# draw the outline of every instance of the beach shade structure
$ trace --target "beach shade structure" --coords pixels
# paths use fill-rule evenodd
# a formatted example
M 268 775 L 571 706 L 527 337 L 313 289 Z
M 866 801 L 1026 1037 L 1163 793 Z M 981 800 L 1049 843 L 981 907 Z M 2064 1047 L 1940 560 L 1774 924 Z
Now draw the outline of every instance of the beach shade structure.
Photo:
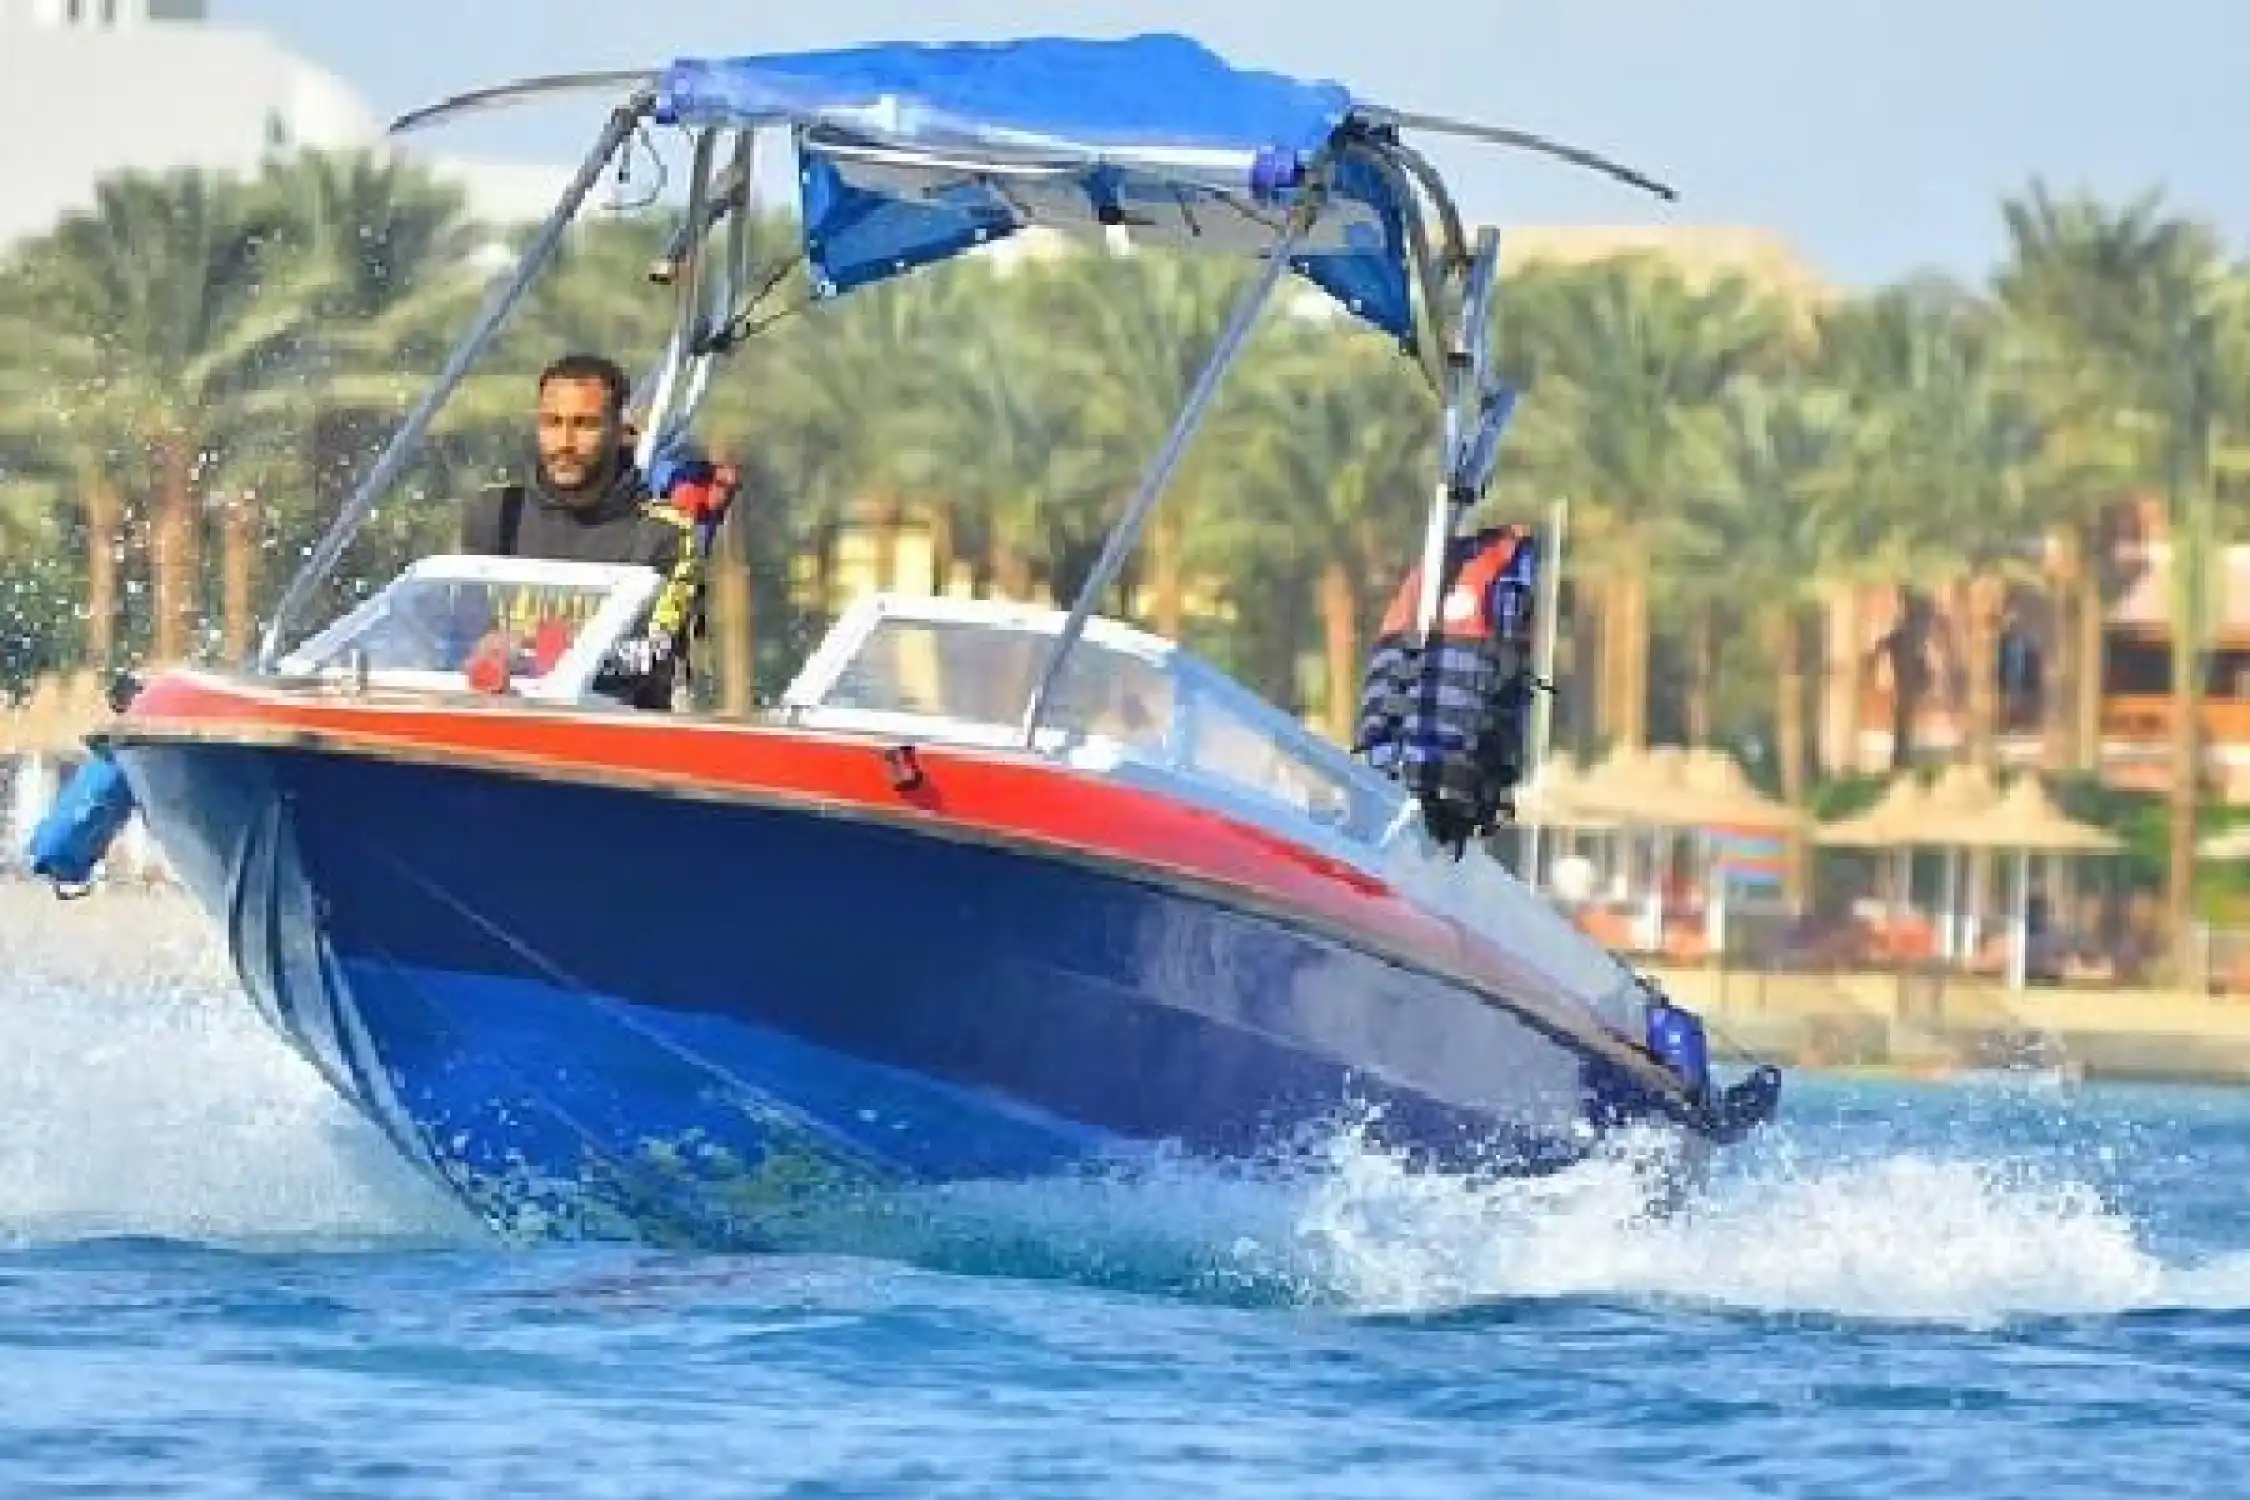
M 1929 826 L 1926 814 L 1929 793 L 1918 776 L 1911 772 L 1895 776 L 1884 788 L 1873 805 L 1855 814 L 1819 825 L 1813 834 L 1814 841 L 1823 847 L 1879 851 L 1888 855 L 1889 908 L 1895 921 L 1910 902 L 1915 844 L 1912 834 Z
M 1585 775 L 1567 752 L 1555 752 L 1540 762 L 1527 782 L 1519 790 L 1516 800 L 1518 823 L 1607 831 L 1617 826 L 1615 818 L 1586 804 L 1584 797 Z
M 1989 769 L 1969 763 L 1955 763 L 1944 768 L 1924 793 L 1911 819 L 1902 819 L 1896 841 L 1907 846 L 1933 849 L 1943 852 L 1940 952 L 1948 961 L 1973 950 L 1983 914 L 1980 901 L 1973 910 L 1964 911 L 1962 888 L 1964 868 L 1962 830 L 1997 807 L 2002 790 Z
M 1703 747 L 1689 751 L 1681 763 L 1682 809 L 1696 818 L 1695 826 L 1773 832 L 1796 832 L 1804 826 L 1801 811 L 1755 788 L 1734 758 Z
M 2028 960 L 2030 863 L 2033 856 L 2089 855 L 2111 853 L 2123 848 L 2120 840 L 2103 829 L 2069 818 L 2054 805 L 2036 775 L 2027 774 L 2017 777 L 1993 806 L 1956 828 L 1955 846 L 2014 853 L 2016 878 L 2013 893 L 2013 935 L 2008 983 L 2011 990 L 2024 988 Z
M 1515 797 L 1516 814 L 1513 821 L 1520 874 L 1536 888 L 1546 888 L 1552 858 L 1561 856 L 1562 843 L 1543 841 L 1536 836 L 1536 830 L 1555 829 L 1569 832 L 1573 846 L 1580 834 L 1613 835 L 1619 826 L 1614 818 L 1583 805 L 1580 794 L 1583 773 L 1568 752 L 1552 752 L 1538 763 L 1530 778 L 1518 787 Z
M 1873 805 L 1863 811 L 1818 826 L 1812 834 L 1816 843 L 1827 847 L 1869 849 L 1911 849 L 1915 834 L 1927 827 L 1928 791 L 1917 776 L 1905 772 L 1888 783 Z
M 1650 763 L 1650 753 L 1622 743 L 1611 748 L 1602 758 L 1577 774 L 1573 790 L 1574 804 L 1581 809 L 1623 823 L 1637 823 L 1657 789 L 1650 784 L 1655 776 Z
M 1714 863 L 1711 834 L 1790 835 L 1802 828 L 1799 812 L 1755 789 L 1732 758 L 1703 747 L 1660 746 L 1643 752 L 1620 748 L 1612 752 L 1576 792 L 1580 804 L 1613 817 L 1619 824 L 1649 832 L 1657 877 L 1650 882 L 1651 901 L 1644 922 L 1660 937 L 1663 923 L 1662 871 L 1668 866 L 1672 842 L 1682 831 L 1696 834 L 1706 893 L 1706 945 L 1719 952 L 1724 945 L 1725 882 L 1711 880 Z

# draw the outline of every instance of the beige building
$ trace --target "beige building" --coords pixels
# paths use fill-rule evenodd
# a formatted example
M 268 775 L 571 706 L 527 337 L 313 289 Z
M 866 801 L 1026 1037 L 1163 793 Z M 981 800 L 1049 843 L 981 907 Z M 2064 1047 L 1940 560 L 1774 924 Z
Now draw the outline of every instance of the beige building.
M 370 148 L 381 141 L 383 125 L 345 82 L 262 33 L 210 21 L 207 0 L 0 0 L 0 181 L 0 248 L 50 229 L 64 213 L 90 204 L 96 182 L 117 171 L 187 168 L 250 173 L 277 150 Z M 466 190 L 477 213 L 499 221 L 536 217 L 546 210 L 569 177 L 568 167 L 487 162 L 429 154 L 419 158 Z

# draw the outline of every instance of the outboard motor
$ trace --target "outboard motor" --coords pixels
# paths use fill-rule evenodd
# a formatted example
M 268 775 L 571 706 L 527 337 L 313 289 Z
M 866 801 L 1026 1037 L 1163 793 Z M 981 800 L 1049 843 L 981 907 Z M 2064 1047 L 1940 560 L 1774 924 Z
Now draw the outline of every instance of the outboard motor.
M 34 829 L 27 853 L 32 873 L 53 883 L 58 894 L 66 899 L 86 894 L 96 869 L 135 811 L 135 798 L 120 766 L 104 747 L 94 747 L 87 762 L 69 779 L 51 810 Z M 121 676 L 111 690 L 112 708 L 121 713 L 138 693 L 138 683 L 128 676 Z
M 1778 1109 L 1782 1078 L 1778 1068 L 1762 1063 L 1734 1084 L 1714 1095 L 1705 1023 L 1696 1014 L 1677 1005 L 1646 979 L 1645 1038 L 1648 1051 L 1681 1078 L 1691 1097 L 1706 1113 L 1712 1134 L 1722 1145 L 1737 1141 L 1771 1120 Z
M 1359 723 L 1353 746 L 1371 768 L 1397 779 L 1419 800 L 1432 839 L 1459 857 L 1470 840 L 1493 831 L 1514 816 L 1513 792 L 1525 773 L 1535 679 L 1532 634 L 1538 554 L 1534 536 L 1524 527 L 1502 526 L 1450 540 L 1436 618 L 1426 644 L 1417 636 L 1420 567 L 1410 570 L 1382 619 L 1362 690 Z

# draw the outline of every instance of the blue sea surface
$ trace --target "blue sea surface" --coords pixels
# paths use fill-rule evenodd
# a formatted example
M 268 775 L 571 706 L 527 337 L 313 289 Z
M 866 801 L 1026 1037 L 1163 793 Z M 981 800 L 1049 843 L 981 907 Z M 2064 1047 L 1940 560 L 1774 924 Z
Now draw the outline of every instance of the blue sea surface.
M 1179 1168 L 1141 1180 L 903 1194 L 872 1221 L 862 1255 L 742 1257 L 495 1245 L 396 1163 L 253 1018 L 193 915 L 169 897 L 109 892 L 70 908 L 0 885 L 0 1496 L 1368 1496 L 2040 1496 L 2041 1500 L 2250 1492 L 2250 1099 L 2211 1091 L 1964 1084 L 1905 1088 L 1792 1079 L 1784 1128 L 1724 1167 L 1708 1198 L 1676 1220 L 1640 1220 L 1622 1165 L 1499 1188 L 1413 1173 L 1343 1131 L 1315 1163 L 1284 1176 Z

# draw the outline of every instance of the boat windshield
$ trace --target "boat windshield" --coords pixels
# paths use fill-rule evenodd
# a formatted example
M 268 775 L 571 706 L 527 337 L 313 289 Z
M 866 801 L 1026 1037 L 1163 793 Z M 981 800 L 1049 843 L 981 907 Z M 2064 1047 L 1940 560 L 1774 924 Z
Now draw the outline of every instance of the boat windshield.
M 1070 652 L 1042 715 L 1041 726 L 1067 742 L 1107 741 L 1142 763 L 1186 774 L 1215 787 L 1372 840 L 1397 810 L 1386 786 L 1355 775 L 1347 757 L 1184 651 L 1153 659 L 1085 637 Z M 811 704 L 816 713 L 912 717 L 960 726 L 977 739 L 1006 739 L 1017 732 L 1054 639 L 1051 631 L 987 619 L 947 619 L 891 614 L 874 621 Z
M 518 560 L 432 559 L 415 566 L 292 654 L 285 666 L 293 673 L 313 676 L 364 672 L 372 680 L 438 686 L 465 683 L 467 665 L 480 646 L 505 646 L 515 689 L 570 696 L 585 688 L 623 625 L 634 617 L 656 580 L 650 571 Z
M 998 728 L 1020 725 L 1053 639 L 1050 634 L 984 622 L 889 617 L 876 624 L 820 701 L 822 707 L 870 713 L 912 715 Z M 1174 737 L 1178 705 L 1172 677 L 1153 662 L 1082 640 L 1067 659 L 1042 722 L 1070 737 L 1103 736 L 1154 757 L 1166 754 Z

